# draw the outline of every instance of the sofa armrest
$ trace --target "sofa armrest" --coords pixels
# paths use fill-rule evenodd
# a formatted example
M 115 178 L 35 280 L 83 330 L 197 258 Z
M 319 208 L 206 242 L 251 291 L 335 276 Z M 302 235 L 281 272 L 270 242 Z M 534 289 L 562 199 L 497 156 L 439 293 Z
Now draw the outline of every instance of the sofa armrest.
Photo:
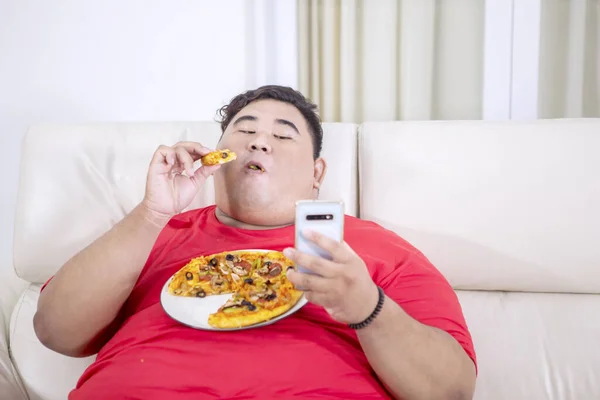
M 11 267 L 0 266 L 0 394 L 0 398 L 15 400 L 27 399 L 27 396 L 18 374 L 13 364 L 10 356 L 9 341 L 9 327 L 11 314 L 20 295 L 27 286 L 26 282 L 18 278 Z
M 9 355 L 8 338 L 7 334 L 8 330 L 9 320 L 5 318 L 4 313 L 0 313 L 0 393 L 2 398 L 19 400 L 28 398 L 16 370 Z M 0 291 L 4 290 L 2 281 L 0 284 Z

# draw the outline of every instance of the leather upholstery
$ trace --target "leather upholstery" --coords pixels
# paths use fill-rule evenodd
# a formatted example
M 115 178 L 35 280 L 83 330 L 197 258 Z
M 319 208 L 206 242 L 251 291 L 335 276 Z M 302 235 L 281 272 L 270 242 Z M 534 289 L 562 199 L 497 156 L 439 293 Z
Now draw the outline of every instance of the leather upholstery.
M 16 306 L 11 323 L 11 351 L 15 368 L 18 370 L 30 400 L 65 400 L 69 392 L 74 387 L 83 371 L 94 361 L 95 357 L 79 358 L 66 357 L 50 350 L 42 345 L 35 334 L 32 322 L 36 310 L 41 285 L 31 284 L 23 293 Z
M 476 400 L 528 399 L 600 399 L 600 253 L 600 157 L 600 119 L 523 122 L 408 122 L 352 124 L 325 124 L 324 156 L 330 165 L 320 198 L 344 199 L 347 213 L 371 219 L 393 230 L 421 249 L 448 278 L 457 292 L 474 339 L 479 365 Z M 24 386 L 30 399 L 64 399 L 92 358 L 78 359 L 64 357 L 41 346 L 31 326 L 41 285 L 69 257 L 115 223 L 141 199 L 149 157 L 160 143 L 172 144 L 180 140 L 198 140 L 213 148 L 221 132 L 215 123 L 180 123 L 130 123 L 32 127 L 24 143 L 14 243 L 15 268 L 26 284 L 13 277 L 7 291 L 7 280 L 0 280 L 0 299 L 5 314 L 11 310 L 10 345 L 0 330 L 0 400 L 7 393 L 18 400 Z M 213 193 L 210 183 L 194 202 L 192 208 L 212 203 Z M 3 273 L 14 274 L 11 266 L 0 266 Z M 0 326 L 9 322 L 0 315 Z
M 360 217 L 378 222 L 402 236 L 417 247 L 444 273 L 458 293 L 474 342 L 479 362 L 476 399 L 585 399 L 600 398 L 600 258 L 600 156 L 600 120 L 560 120 L 528 122 L 409 122 L 367 123 L 361 126 L 359 135 L 360 185 Z
M 600 124 L 599 120 L 563 120 L 557 121 L 501 123 L 489 122 L 418 122 L 366 123 L 360 129 L 360 201 L 362 218 L 375 220 L 392 229 L 417 246 L 437 265 L 457 289 L 583 293 L 600 293 L 600 180 L 597 174 L 600 169 Z

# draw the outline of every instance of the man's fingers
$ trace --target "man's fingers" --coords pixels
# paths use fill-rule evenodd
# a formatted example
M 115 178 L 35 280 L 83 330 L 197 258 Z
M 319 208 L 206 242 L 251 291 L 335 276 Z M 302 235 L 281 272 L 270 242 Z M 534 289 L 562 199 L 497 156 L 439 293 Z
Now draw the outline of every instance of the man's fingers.
M 312 303 L 326 308 L 332 306 L 333 304 L 331 298 L 331 297 L 328 293 L 324 292 L 314 292 L 310 291 L 312 292 L 307 292 L 306 291 L 305 296 L 308 301 Z
M 207 148 L 201 144 L 196 142 L 189 142 L 179 142 L 172 147 L 177 148 L 182 148 L 186 150 L 190 155 L 193 159 L 195 161 L 207 154 L 213 151 L 213 150 Z
M 284 255 L 297 264 L 321 276 L 330 278 L 338 275 L 338 265 L 330 261 L 323 258 L 300 252 L 293 248 L 288 248 L 284 250 Z
M 217 164 L 219 165 L 209 166 L 202 166 L 195 171 L 194 176 L 197 178 L 202 178 L 206 179 L 207 178 L 216 172 L 221 166 L 221 164 Z
M 343 242 L 339 242 L 317 232 L 307 230 L 300 233 L 321 248 L 327 251 L 331 255 L 333 260 L 343 262 L 341 261 L 346 261 L 349 259 L 348 250 Z
M 190 177 L 194 175 L 194 161 L 192 157 L 185 148 L 181 147 L 175 147 L 175 149 L 178 161 L 180 164 Z
M 151 160 L 151 165 L 173 166 L 176 161 L 176 153 L 174 149 L 170 147 L 161 145 L 155 152 Z
M 331 283 L 329 279 L 321 276 L 302 273 L 291 269 L 287 271 L 287 277 L 290 281 L 297 289 L 310 292 L 326 292 Z

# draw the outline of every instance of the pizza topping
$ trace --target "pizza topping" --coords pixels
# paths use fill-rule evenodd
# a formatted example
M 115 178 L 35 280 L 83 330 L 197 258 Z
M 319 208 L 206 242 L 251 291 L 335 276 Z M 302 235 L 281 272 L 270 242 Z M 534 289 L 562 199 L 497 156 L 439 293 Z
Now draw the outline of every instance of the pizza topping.
M 254 304 L 250 304 L 247 306 L 249 311 L 254 311 L 256 310 L 256 306 Z
M 192 280 L 193 278 L 193 274 L 190 272 L 186 272 L 185 276 L 187 280 Z
M 270 276 L 276 276 L 280 274 L 282 270 L 282 268 L 280 264 L 276 263 L 270 268 L 269 273 Z
M 209 262 L 209 265 L 213 267 L 216 267 L 218 265 L 218 261 L 217 259 L 213 257 Z
M 265 275 L 269 273 L 269 269 L 268 266 L 264 266 L 260 268 L 256 271 L 260 274 L 263 275 Z
M 252 278 L 247 278 L 243 281 L 247 284 L 252 284 L 254 282 Z
M 211 280 L 211 285 L 214 289 L 215 288 L 222 286 L 224 283 L 225 282 L 222 277 L 218 275 L 214 275 Z
M 277 296 L 275 292 L 274 292 L 270 294 L 265 297 L 265 300 L 270 301 L 275 300 Z
M 204 298 L 206 296 L 206 292 L 202 289 L 199 289 L 197 293 L 196 291 L 196 297 Z
M 229 261 L 234 261 L 235 257 L 233 256 L 235 255 L 229 254 L 226 255 L 226 260 Z
M 231 276 L 233 280 L 237 283 L 242 279 L 235 273 L 231 273 Z
M 226 265 L 220 265 L 219 268 L 222 274 L 227 275 L 229 274 L 229 270 L 228 270 Z

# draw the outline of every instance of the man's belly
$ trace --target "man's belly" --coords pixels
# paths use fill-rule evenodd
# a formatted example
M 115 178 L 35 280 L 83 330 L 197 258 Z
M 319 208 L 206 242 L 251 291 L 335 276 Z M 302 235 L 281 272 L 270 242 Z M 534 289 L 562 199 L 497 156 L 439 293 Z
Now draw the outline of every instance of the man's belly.
M 234 332 L 217 332 L 197 330 L 183 326 L 167 317 L 158 303 L 132 316 L 98 355 L 96 362 L 86 370 L 69 399 L 76 400 L 135 398 L 145 399 L 228 398 L 248 399 L 253 398 L 337 398 L 352 399 L 389 398 L 371 369 L 353 333 L 342 325 L 332 321 L 322 309 L 308 305 L 293 316 L 266 327 Z

